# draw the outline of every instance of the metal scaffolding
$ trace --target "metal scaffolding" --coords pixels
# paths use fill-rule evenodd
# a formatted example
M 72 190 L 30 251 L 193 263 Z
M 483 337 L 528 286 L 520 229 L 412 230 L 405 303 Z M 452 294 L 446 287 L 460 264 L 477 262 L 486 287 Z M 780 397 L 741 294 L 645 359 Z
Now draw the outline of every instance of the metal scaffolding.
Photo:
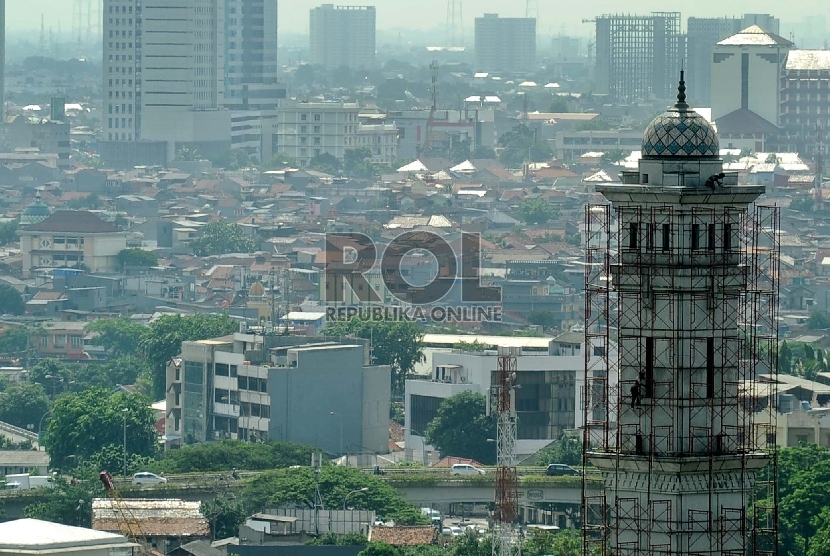
M 583 479 L 583 535 L 585 554 L 592 555 L 773 555 L 777 543 L 776 452 L 778 271 L 779 267 L 779 213 L 776 207 L 755 206 L 751 208 L 722 205 L 618 207 L 603 204 L 586 207 L 585 320 L 584 465 L 604 461 L 605 491 L 598 492 L 587 477 Z M 678 492 L 689 503 L 678 508 Z
M 518 529 L 518 487 L 517 460 L 515 451 L 517 424 L 517 415 L 515 399 L 515 392 L 517 376 L 517 357 L 520 353 L 520 348 L 508 347 L 498 347 L 498 369 L 496 375 L 496 384 L 491 388 L 488 409 L 495 407 L 497 420 L 497 459 L 494 522 L 495 528 L 495 535 L 492 547 L 492 556 L 521 556 L 521 539 Z

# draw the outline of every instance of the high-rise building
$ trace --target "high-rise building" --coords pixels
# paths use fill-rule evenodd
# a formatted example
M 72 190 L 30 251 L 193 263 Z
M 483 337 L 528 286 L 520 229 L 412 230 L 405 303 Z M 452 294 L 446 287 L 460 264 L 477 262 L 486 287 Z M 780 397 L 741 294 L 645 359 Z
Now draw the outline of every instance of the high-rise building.
M 277 0 L 226 0 L 225 37 L 225 106 L 232 111 L 231 132 L 231 146 L 235 149 L 242 149 L 250 155 L 261 160 L 270 158 L 271 151 L 267 142 L 263 143 L 263 138 L 276 124 L 276 108 L 281 98 L 285 98 L 285 88 L 278 84 L 277 36 L 278 30 Z
M 277 57 L 277 0 L 226 0 L 225 35 L 225 106 L 232 110 L 273 110 L 284 95 L 277 83 L 278 64 Z
M 332 4 L 325 4 L 310 10 L 310 58 L 312 64 L 322 66 L 328 70 L 346 67 L 355 69 L 372 67 L 375 63 L 376 35 L 376 11 L 374 6 L 336 6 Z
M 777 207 L 749 206 L 765 192 L 764 186 L 738 185 L 738 172 L 724 171 L 714 128 L 687 104 L 682 76 L 676 104 L 649 124 L 642 138 L 642 157 L 636 170 L 622 172 L 621 183 L 596 184 L 596 190 L 611 203 L 586 207 L 586 267 L 596 269 L 586 273 L 585 352 L 600 354 L 601 363 L 586 362 L 585 410 L 585 458 L 602 472 L 604 491 L 592 490 L 589 477 L 583 483 L 583 521 L 587 554 L 614 555 L 628 554 L 729 556 L 741 554 L 774 555 L 777 545 L 775 454 L 776 422 L 764 411 L 777 403 L 778 231 L 779 214 Z M 614 344 L 619 357 L 603 356 Z
M 5 97 L 4 92 L 5 83 L 4 79 L 5 63 L 5 0 L 0 0 L 0 124 L 5 117 Z
M 536 55 L 536 18 L 501 18 L 496 14 L 486 14 L 475 20 L 475 71 L 493 73 L 516 73 L 529 72 L 535 69 Z
M 654 98 L 663 99 L 671 98 L 676 76 L 681 68 L 685 45 L 680 31 L 681 25 L 680 12 L 656 12 L 646 16 L 630 15 L 604 15 L 596 18 L 596 47 L 595 92 L 599 94 L 608 94 L 613 100 L 623 102 Z
M 780 79 L 789 50 L 792 46 L 791 42 L 756 25 L 752 25 L 729 37 L 718 42 L 714 50 L 711 74 L 711 98 L 712 118 L 717 121 L 720 130 L 720 119 L 738 111 L 750 118 L 756 116 L 775 126 L 779 125 Z
M 746 14 L 739 18 L 703 18 L 689 17 L 687 23 L 687 30 L 686 73 L 689 83 L 689 95 L 696 100 L 700 106 L 709 106 L 711 95 L 711 75 L 712 57 L 716 44 L 720 41 L 752 25 L 757 25 L 768 32 L 779 34 L 780 21 L 770 14 Z
M 225 53 L 224 28 L 225 0 L 104 0 L 103 44 L 104 94 L 103 136 L 102 155 L 141 151 L 129 144 L 116 149 L 112 143 L 146 141 L 164 143 L 162 163 L 173 158 L 181 147 L 185 146 L 206 156 L 230 148 L 230 115 L 224 108 Z M 128 166 L 131 156 L 124 156 L 122 161 Z M 147 152 L 132 157 L 139 158 Z
M 356 103 L 338 102 L 293 102 L 287 101 L 278 108 L 278 122 L 275 130 L 271 137 L 272 149 L 274 153 L 281 153 L 297 160 L 300 167 L 305 167 L 316 156 L 326 153 L 343 161 L 347 149 L 358 148 L 357 136 L 359 129 L 359 107 Z
M 822 149 L 821 154 L 826 155 L 826 146 L 830 141 L 830 63 L 830 50 L 791 50 L 788 54 L 782 78 L 780 126 L 782 130 L 778 145 L 778 149 L 790 152 L 797 152 L 807 155 L 815 155 L 818 149 Z

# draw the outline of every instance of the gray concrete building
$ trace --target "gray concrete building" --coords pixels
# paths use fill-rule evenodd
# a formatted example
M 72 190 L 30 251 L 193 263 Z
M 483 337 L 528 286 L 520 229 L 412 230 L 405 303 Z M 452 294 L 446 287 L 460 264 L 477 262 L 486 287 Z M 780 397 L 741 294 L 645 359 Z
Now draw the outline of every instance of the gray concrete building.
M 327 71 L 346 66 L 353 69 L 373 67 L 375 63 L 376 37 L 376 11 L 374 6 L 336 6 L 332 4 L 325 4 L 310 10 L 310 58 L 312 64 L 323 66 Z
M 493 73 L 520 73 L 533 71 L 536 63 L 536 18 L 500 18 L 498 14 L 486 14 L 475 20 L 475 71 Z
M 285 365 L 269 368 L 268 391 L 272 404 L 269 437 L 274 440 L 288 441 L 317 446 L 329 453 L 388 453 L 389 423 L 389 410 L 391 391 L 390 370 L 388 366 L 364 366 L 364 348 L 359 345 L 338 345 L 334 344 L 289 348 L 285 350 Z
M 763 29 L 779 35 L 780 21 L 772 15 L 766 14 L 746 14 L 741 17 L 705 18 L 690 17 L 687 21 L 686 75 L 688 79 L 690 97 L 695 99 L 699 106 L 709 106 L 711 97 L 711 81 L 712 61 L 716 43 L 752 25 L 757 25 Z

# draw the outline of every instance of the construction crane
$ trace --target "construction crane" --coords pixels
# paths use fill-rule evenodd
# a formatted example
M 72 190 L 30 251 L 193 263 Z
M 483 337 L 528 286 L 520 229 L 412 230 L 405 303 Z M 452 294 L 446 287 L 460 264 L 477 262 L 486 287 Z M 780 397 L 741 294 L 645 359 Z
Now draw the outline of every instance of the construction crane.
M 518 480 L 515 451 L 517 424 L 515 396 L 517 373 L 517 356 L 521 350 L 510 347 L 499 347 L 498 356 L 497 382 L 491 388 L 487 406 L 489 415 L 494 407 L 497 419 L 497 435 L 496 439 L 497 455 L 494 522 L 495 536 L 492 548 L 492 556 L 521 556 L 521 538 L 517 527 L 518 517 Z
M 119 494 L 114 482 L 113 478 L 110 473 L 106 471 L 99 472 L 99 478 L 103 485 L 108 498 L 111 502 L 112 510 L 119 527 L 119 531 L 133 542 L 139 545 L 138 553 L 145 556 L 157 556 L 158 553 L 154 551 L 147 541 L 146 534 L 143 530 L 140 523 Z

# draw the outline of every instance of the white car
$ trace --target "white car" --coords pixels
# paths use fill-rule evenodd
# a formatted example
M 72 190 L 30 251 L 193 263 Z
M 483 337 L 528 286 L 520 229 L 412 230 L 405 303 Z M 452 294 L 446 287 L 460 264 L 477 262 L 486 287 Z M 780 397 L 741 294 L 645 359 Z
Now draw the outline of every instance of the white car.
M 451 534 L 455 537 L 459 536 L 463 534 L 463 529 L 462 531 L 461 527 L 455 526 L 450 526 Z
M 168 479 L 165 477 L 157 475 L 153 473 L 147 472 L 141 472 L 134 475 L 132 479 L 132 484 L 138 485 L 151 484 L 158 484 L 167 483 Z
M 469 464 L 454 464 L 450 471 L 451 475 L 483 475 L 487 473 L 483 470 Z

